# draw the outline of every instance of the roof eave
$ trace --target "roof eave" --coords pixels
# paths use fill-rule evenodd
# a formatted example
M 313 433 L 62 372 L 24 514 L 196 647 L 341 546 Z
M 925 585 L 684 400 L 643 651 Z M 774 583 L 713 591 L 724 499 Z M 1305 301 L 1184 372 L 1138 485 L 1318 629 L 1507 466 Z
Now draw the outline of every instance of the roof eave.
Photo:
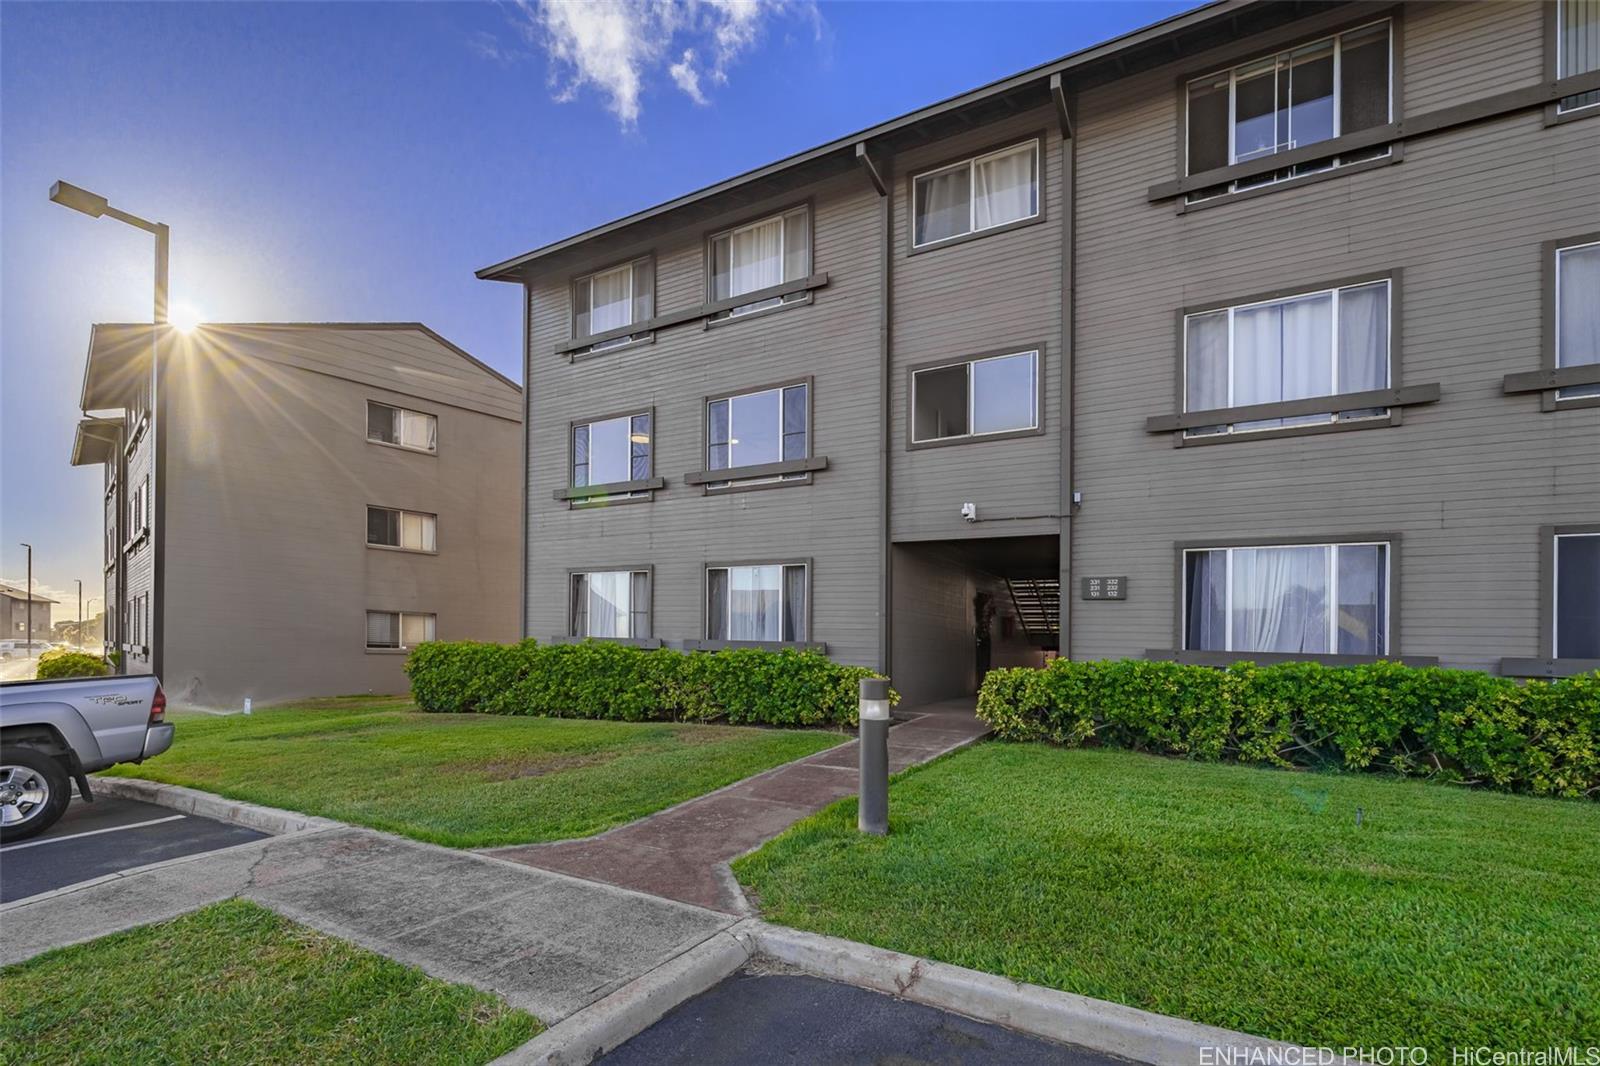
M 796 154 L 654 206 L 475 271 L 479 280 L 517 282 L 523 267 L 545 257 L 747 184 L 813 161 L 952 110 L 1057 74 L 1063 74 L 1136 46 L 1226 16 L 1259 0 L 1214 0 L 1201 6 L 1175 15 L 1079 51 Z

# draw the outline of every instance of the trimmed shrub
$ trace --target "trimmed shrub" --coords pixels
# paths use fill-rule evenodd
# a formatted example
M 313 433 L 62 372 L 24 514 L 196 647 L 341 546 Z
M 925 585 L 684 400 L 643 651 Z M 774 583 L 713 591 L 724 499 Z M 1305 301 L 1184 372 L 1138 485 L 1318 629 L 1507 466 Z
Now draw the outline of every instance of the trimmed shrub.
M 839 665 L 819 653 L 747 649 L 686 653 L 664 648 L 648 650 L 605 641 L 544 645 L 528 639 L 512 646 L 469 642 L 430 642 L 418 646 L 406 660 L 414 701 L 425 711 L 451 713 L 471 712 L 636 721 L 683 720 L 788 726 L 854 726 L 857 720 L 857 685 L 862 678 L 880 676 L 865 668 Z
M 35 677 L 39 679 L 56 679 L 107 675 L 110 671 L 107 661 L 99 656 L 64 648 L 43 652 L 39 657 Z
M 1600 672 L 1552 681 L 1519 682 L 1475 671 L 1409 667 L 1393 661 L 1334 668 L 1314 663 L 1238 664 L 1222 669 L 1164 661 L 1055 661 L 1044 669 L 1015 668 L 990 670 L 979 693 L 978 713 L 1002 740 L 1041 740 L 1069 746 L 1100 745 L 1206 760 L 1349 770 L 1376 770 L 1537 795 L 1600 797 Z

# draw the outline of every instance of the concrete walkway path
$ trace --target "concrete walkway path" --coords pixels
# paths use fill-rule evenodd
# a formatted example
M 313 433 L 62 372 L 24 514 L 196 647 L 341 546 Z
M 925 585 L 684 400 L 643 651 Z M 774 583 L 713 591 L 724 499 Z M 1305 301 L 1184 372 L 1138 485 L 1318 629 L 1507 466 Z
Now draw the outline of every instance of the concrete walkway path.
M 854 741 L 758 775 L 603 834 L 579 840 L 495 849 L 488 854 L 539 868 L 627 888 L 729 914 L 747 914 L 749 909 L 727 866 L 730 860 L 755 848 L 799 820 L 858 790 L 858 743 Z M 985 735 L 990 728 L 975 717 L 971 698 L 917 707 L 888 732 L 891 774 L 957 749 Z
M 552 1025 L 731 925 L 727 915 L 470 853 L 422 844 L 365 829 L 342 827 L 298 832 L 166 864 L 9 905 L 0 914 L 0 965 L 21 961 L 43 951 L 177 916 L 198 907 L 237 896 L 257 901 L 299 922 L 450 980 L 490 991 Z

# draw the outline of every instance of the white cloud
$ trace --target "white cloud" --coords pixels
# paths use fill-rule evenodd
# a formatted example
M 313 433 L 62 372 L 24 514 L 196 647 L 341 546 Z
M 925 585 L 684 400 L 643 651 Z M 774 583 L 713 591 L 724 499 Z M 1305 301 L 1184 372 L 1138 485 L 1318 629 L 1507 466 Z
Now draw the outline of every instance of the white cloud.
M 679 62 L 669 66 L 668 72 L 674 83 L 697 104 L 705 105 L 709 102 L 701 89 L 699 75 L 695 67 L 695 50 L 686 48 Z
M 779 18 L 801 18 L 821 37 L 821 17 L 813 0 L 516 0 L 519 28 L 531 43 L 545 50 L 551 61 L 551 82 L 557 101 L 574 101 L 585 87 L 599 92 L 625 129 L 636 128 L 642 109 L 642 97 L 661 73 L 694 102 L 707 104 L 705 84 L 726 85 L 735 63 L 760 43 L 766 26 Z

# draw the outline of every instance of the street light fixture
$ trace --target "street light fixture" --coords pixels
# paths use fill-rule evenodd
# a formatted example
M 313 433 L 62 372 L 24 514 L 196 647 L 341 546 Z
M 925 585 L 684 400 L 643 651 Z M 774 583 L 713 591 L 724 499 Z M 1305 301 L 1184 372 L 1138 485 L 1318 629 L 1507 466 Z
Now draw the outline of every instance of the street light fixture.
M 168 286 L 169 228 L 166 224 L 149 221 L 111 206 L 107 198 L 66 182 L 57 180 L 51 187 L 49 200 L 94 218 L 106 216 L 152 234 L 156 238 L 155 259 L 154 321 L 159 325 L 168 323 Z

